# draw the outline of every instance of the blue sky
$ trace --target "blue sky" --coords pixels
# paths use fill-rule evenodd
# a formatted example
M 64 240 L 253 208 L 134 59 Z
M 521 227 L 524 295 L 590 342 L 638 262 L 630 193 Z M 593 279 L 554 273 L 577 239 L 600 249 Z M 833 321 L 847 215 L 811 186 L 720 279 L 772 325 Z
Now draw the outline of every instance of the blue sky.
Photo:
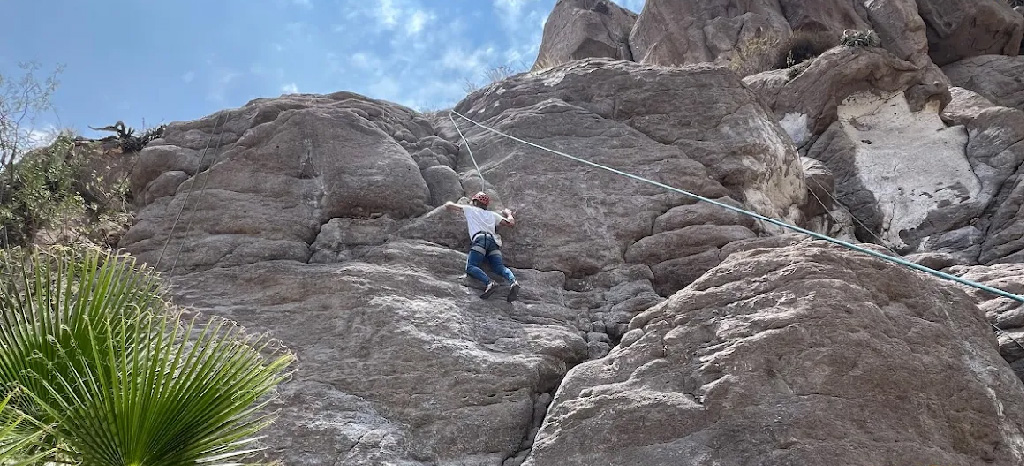
M 237 107 L 256 97 L 273 97 L 292 92 L 323 93 L 348 90 L 422 109 L 442 109 L 464 97 L 466 80 L 482 82 L 485 70 L 507 63 L 529 67 L 535 59 L 544 23 L 556 0 L 178 0 L 174 2 L 147 0 L 6 0 L 3 7 L 7 20 L 0 30 L 0 74 L 18 75 L 17 62 L 36 61 L 44 72 L 62 63 L 65 67 L 53 101 L 57 112 L 40 116 L 33 127 L 68 127 L 86 135 L 98 135 L 86 126 L 105 126 L 121 119 L 134 128 L 195 119 L 224 108 Z M 620 0 L 615 2 L 639 12 L 645 0 Z

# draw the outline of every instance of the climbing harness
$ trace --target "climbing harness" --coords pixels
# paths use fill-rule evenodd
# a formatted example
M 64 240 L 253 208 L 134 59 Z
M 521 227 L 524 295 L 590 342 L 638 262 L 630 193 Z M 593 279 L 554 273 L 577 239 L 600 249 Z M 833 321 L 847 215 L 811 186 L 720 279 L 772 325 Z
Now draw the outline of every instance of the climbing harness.
M 768 223 L 818 239 L 830 242 L 851 250 L 863 253 L 883 260 L 901 265 L 941 278 L 1007 298 L 1024 304 L 1024 297 L 993 287 L 959 277 L 899 258 L 884 254 L 796 226 L 788 224 L 782 221 L 698 195 L 694 193 L 600 164 L 556 150 L 516 137 L 475 121 L 456 111 L 451 109 L 449 116 L 454 121 L 452 115 L 456 115 L 476 126 L 490 132 L 520 143 L 573 160 L 577 162 L 645 183 L 650 184 L 704 202 Z

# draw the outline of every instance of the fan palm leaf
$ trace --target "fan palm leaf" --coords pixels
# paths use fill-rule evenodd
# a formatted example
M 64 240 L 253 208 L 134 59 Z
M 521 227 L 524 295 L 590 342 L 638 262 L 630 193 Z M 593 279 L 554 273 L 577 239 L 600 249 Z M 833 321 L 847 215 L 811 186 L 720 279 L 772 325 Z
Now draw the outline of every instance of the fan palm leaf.
M 224 319 L 185 320 L 162 298 L 158 278 L 150 271 L 137 268 L 132 260 L 92 250 L 80 254 L 68 250 L 36 251 L 22 258 L 5 261 L 10 284 L 0 288 L 0 389 L 23 387 L 27 395 L 13 399 L 19 408 L 53 428 L 50 446 L 61 450 L 50 461 L 102 465 L 152 466 L 194 464 L 237 464 L 254 454 L 257 433 L 272 420 L 264 411 L 276 385 L 284 379 L 293 356 L 263 335 L 251 335 Z

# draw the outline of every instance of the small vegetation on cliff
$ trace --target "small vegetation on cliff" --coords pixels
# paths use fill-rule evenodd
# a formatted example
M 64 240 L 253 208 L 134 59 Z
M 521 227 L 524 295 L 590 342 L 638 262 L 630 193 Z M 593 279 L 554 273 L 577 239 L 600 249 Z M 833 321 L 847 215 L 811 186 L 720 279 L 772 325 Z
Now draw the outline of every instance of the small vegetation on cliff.
M 478 84 L 476 80 L 468 78 L 464 79 L 463 88 L 467 93 L 471 93 L 482 87 L 508 78 L 527 71 L 528 67 L 523 62 L 514 62 L 489 68 L 483 74 L 483 85 Z
M 52 109 L 50 98 L 57 86 L 56 77 L 60 69 L 44 81 L 36 77 L 38 66 L 26 63 L 21 77 L 0 76 L 0 246 L 28 245 L 38 241 L 45 244 L 72 243 L 98 244 L 114 247 L 131 221 L 130 196 L 128 177 L 138 150 L 163 134 L 163 126 L 146 131 L 140 135 L 122 122 L 104 129 L 114 131 L 116 136 L 99 141 L 77 138 L 69 131 L 61 131 L 46 147 L 41 147 L 37 131 L 31 130 L 43 113 Z
M 49 146 L 29 151 L 20 156 L 17 162 L 6 167 L 0 177 L 0 246 L 26 245 L 35 241 L 41 232 L 50 232 L 52 237 L 43 243 L 74 241 L 113 246 L 120 236 L 112 234 L 128 226 L 131 222 L 129 184 L 127 175 L 108 170 L 108 164 L 121 154 L 110 154 L 102 150 L 101 144 L 77 141 L 68 133 L 63 133 Z
M 255 435 L 272 420 L 263 411 L 294 356 L 262 336 L 249 335 L 228 321 L 186 319 L 164 299 L 155 273 L 139 267 L 130 259 L 91 249 L 10 249 L 0 254 L 0 398 L 11 397 L 0 415 L 0 452 L 7 456 L 3 464 L 22 462 L 38 455 L 51 464 L 126 465 L 239 464 L 257 451 Z
M 798 30 L 785 39 L 770 35 L 751 38 L 738 45 L 730 62 L 730 68 L 742 76 L 778 69 L 790 68 L 810 60 L 838 45 L 839 41 L 832 35 L 826 32 Z
M 166 125 L 162 125 L 145 131 L 140 135 L 135 135 L 135 129 L 131 127 L 127 127 L 123 121 L 117 121 L 115 125 L 99 128 L 90 128 L 101 131 L 110 131 L 116 134 L 116 138 L 123 152 L 136 152 L 140 151 L 147 145 L 154 140 L 163 136 Z
M 881 40 L 875 31 L 871 30 L 845 30 L 841 38 L 841 44 L 845 46 L 856 47 L 879 47 L 881 44 Z

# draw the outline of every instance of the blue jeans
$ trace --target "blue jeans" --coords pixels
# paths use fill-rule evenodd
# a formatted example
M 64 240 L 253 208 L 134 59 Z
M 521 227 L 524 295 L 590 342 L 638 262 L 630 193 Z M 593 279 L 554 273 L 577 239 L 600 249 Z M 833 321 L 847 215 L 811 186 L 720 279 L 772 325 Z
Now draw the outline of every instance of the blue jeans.
M 491 282 L 490 278 L 480 267 L 485 258 L 494 272 L 498 273 L 511 283 L 516 281 L 514 274 L 503 264 L 501 252 L 493 236 L 486 234 L 478 234 L 474 238 L 471 250 L 469 252 L 466 267 L 467 274 L 477 279 L 486 284 Z

